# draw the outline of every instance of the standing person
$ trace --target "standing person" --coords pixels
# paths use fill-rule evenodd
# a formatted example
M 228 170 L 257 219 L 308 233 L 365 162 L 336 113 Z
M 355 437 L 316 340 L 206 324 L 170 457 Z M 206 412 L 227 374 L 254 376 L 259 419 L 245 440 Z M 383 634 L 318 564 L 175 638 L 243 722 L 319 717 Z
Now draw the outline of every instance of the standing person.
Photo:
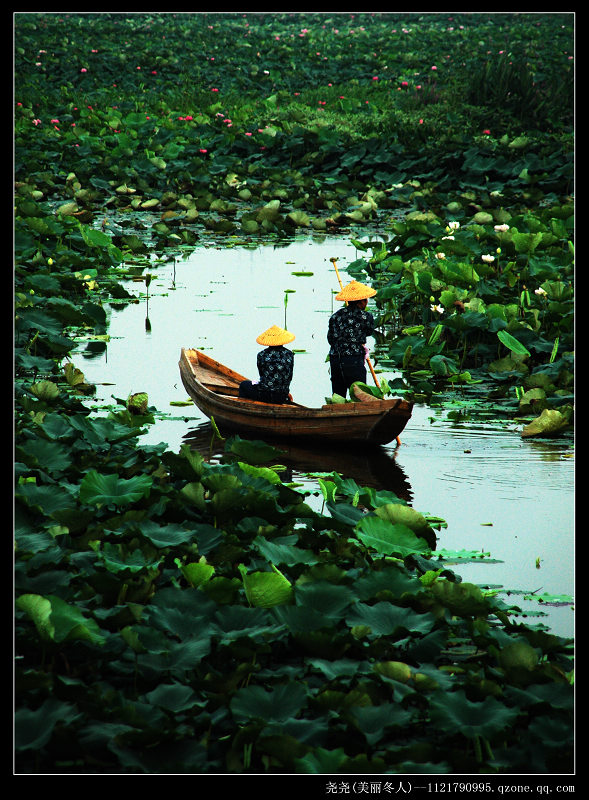
M 259 375 L 259 381 L 246 380 L 239 385 L 239 396 L 245 398 L 271 403 L 286 403 L 293 399 L 289 392 L 289 388 L 293 376 L 294 354 L 283 345 L 295 340 L 295 335 L 274 325 L 256 338 L 257 343 L 267 346 L 257 354 L 257 364 Z
M 332 391 L 345 398 L 349 387 L 356 381 L 366 382 L 366 360 L 368 353 L 366 338 L 374 332 L 375 323 L 373 315 L 366 310 L 368 298 L 377 294 L 375 289 L 353 280 L 336 295 L 336 300 L 345 301 L 346 305 L 333 314 L 329 319 L 327 339 L 330 345 L 329 360 L 330 358 Z

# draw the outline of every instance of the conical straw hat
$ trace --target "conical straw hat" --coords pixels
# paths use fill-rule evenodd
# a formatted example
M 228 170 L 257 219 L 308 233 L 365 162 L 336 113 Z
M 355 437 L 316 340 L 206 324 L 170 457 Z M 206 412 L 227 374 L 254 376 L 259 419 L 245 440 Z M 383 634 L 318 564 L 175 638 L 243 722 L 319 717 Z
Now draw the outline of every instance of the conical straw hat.
M 256 342 L 262 345 L 269 346 L 274 346 L 283 345 L 292 341 L 295 339 L 295 335 L 288 331 L 275 325 L 274 325 L 261 334 L 256 338 Z
M 376 290 L 366 285 L 354 280 L 353 280 L 336 295 L 336 300 L 347 301 L 345 302 L 355 301 L 371 297 L 377 294 Z

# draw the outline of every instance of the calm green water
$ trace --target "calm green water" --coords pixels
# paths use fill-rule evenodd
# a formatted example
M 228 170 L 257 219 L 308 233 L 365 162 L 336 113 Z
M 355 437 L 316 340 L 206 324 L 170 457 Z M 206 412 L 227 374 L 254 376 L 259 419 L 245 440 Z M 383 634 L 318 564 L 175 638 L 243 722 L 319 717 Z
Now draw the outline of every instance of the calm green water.
M 153 277 L 146 302 L 144 283 L 129 284 L 141 302 L 110 311 L 109 341 L 105 353 L 94 356 L 81 345 L 73 361 L 97 387 L 98 404 L 113 404 L 112 396 L 123 398 L 134 392 L 148 392 L 149 402 L 161 417 L 142 440 L 151 443 L 165 442 L 176 452 L 185 440 L 207 452 L 212 429 L 195 406 L 175 407 L 169 403 L 188 399 L 179 377 L 178 362 L 181 346 L 197 347 L 248 377 L 256 378 L 257 335 L 275 323 L 294 332 L 295 370 L 291 391 L 296 402 L 318 407 L 331 392 L 326 356 L 329 349 L 326 338 L 328 316 L 341 304 L 333 298 L 340 288 L 329 257 L 336 257 L 343 282 L 350 280 L 344 266 L 356 258 L 355 248 L 344 238 L 305 240 L 278 247 L 270 244 L 251 249 L 238 246 L 233 248 L 199 247 L 183 260 L 149 268 Z M 292 469 L 292 478 L 313 491 L 318 487 L 305 472 L 337 470 L 361 483 L 391 489 L 420 511 L 443 517 L 449 526 L 438 533 L 438 549 L 483 551 L 504 563 L 462 565 L 454 569 L 466 580 L 516 591 L 574 595 L 574 463 L 571 440 L 535 441 L 521 439 L 519 424 L 505 426 L 450 422 L 429 407 L 417 406 L 398 446 L 389 445 L 370 457 L 362 453 L 287 448 L 283 462 Z M 550 616 L 540 618 L 558 635 L 573 636 L 575 616 L 570 606 L 543 607 Z M 527 611 L 539 608 L 518 595 L 507 599 Z M 295 272 L 312 272 L 310 276 L 297 276 Z

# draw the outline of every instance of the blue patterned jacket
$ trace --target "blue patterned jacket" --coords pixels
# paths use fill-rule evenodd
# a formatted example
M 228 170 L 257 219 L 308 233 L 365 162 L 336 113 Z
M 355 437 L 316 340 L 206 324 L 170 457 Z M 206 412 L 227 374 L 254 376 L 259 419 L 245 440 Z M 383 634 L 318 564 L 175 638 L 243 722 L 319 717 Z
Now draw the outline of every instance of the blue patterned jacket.
M 293 375 L 294 357 L 293 352 L 282 346 L 272 346 L 260 351 L 257 355 L 257 365 L 259 373 L 259 385 L 263 388 L 273 391 L 282 391 L 286 394 L 288 394 Z
M 375 322 L 371 313 L 354 306 L 344 306 L 332 315 L 329 320 L 327 337 L 330 345 L 330 355 L 341 356 L 365 356 L 364 346 L 366 342 L 366 338 L 374 332 Z

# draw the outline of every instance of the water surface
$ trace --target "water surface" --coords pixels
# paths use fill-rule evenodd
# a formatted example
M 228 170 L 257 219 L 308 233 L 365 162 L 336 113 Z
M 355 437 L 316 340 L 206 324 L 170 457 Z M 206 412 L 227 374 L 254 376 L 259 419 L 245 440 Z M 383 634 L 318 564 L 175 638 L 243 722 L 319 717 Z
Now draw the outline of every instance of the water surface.
M 346 238 L 299 239 L 281 247 L 269 243 L 258 247 L 199 247 L 182 259 L 149 267 L 152 278 L 147 301 L 144 283 L 128 284 L 140 302 L 110 310 L 109 344 L 100 356 L 81 346 L 74 359 L 89 381 L 97 384 L 97 401 L 107 404 L 136 392 L 147 392 L 150 406 L 157 408 L 158 420 L 141 440 L 150 443 L 165 442 L 175 452 L 185 440 L 207 450 L 212 431 L 203 414 L 192 405 L 179 407 L 169 404 L 188 399 L 179 375 L 178 362 L 181 346 L 199 348 L 247 377 L 256 378 L 257 336 L 274 323 L 294 332 L 295 369 L 291 390 L 296 402 L 319 407 L 331 393 L 328 366 L 327 322 L 331 313 L 342 305 L 333 298 L 340 286 L 329 258 L 336 257 L 343 282 L 351 280 L 344 267 L 358 257 L 355 248 Z M 418 405 L 401 438 L 401 444 L 380 448 L 371 457 L 359 452 L 287 446 L 285 461 L 294 480 L 315 491 L 318 485 L 306 472 L 336 470 L 362 484 L 391 489 L 417 509 L 444 518 L 448 525 L 439 532 L 438 549 L 483 551 L 504 563 L 478 563 L 454 568 L 466 580 L 524 593 L 574 594 L 574 468 L 571 439 L 534 441 L 521 438 L 521 424 L 499 425 L 448 421 L 441 411 Z M 571 606 L 542 607 L 550 616 L 540 619 L 556 633 L 572 637 L 575 628 Z M 539 609 L 537 602 L 527 602 L 518 594 L 505 598 L 527 611 Z

